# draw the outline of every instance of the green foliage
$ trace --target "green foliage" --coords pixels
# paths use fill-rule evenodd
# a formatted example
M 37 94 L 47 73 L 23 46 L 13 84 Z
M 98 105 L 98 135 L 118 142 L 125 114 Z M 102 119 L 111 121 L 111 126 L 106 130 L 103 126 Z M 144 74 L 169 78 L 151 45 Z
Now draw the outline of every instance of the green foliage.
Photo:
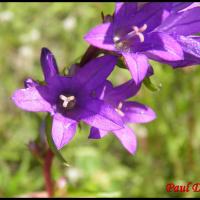
M 133 100 L 146 104 L 153 108 L 157 114 L 157 119 L 149 124 L 132 125 L 138 138 L 138 152 L 133 156 L 129 155 L 123 148 L 117 139 L 111 134 L 100 140 L 88 140 L 89 129 L 83 124 L 70 144 L 64 147 L 60 152 L 69 163 L 71 167 L 64 167 L 56 157 L 53 164 L 53 176 L 56 181 L 61 177 L 67 177 L 66 190 L 64 196 L 73 197 L 174 197 L 199 197 L 198 193 L 193 192 L 185 193 L 167 193 L 165 189 L 167 183 L 172 182 L 186 184 L 190 181 L 194 183 L 199 182 L 200 167 L 200 117 L 199 113 L 200 91 L 200 68 L 198 67 L 172 70 L 169 66 L 161 65 L 152 61 L 155 74 L 150 78 L 153 83 L 162 83 L 162 88 L 158 91 L 152 92 L 143 84 L 141 91 Z M 41 47 L 45 46 L 52 50 L 56 56 L 60 71 L 69 66 L 74 60 L 83 54 L 88 45 L 83 39 L 83 35 L 92 27 L 101 21 L 100 15 L 102 10 L 106 14 L 112 13 L 115 3 L 0 3 L 0 85 L 0 163 L 0 197 L 15 197 L 27 193 L 44 190 L 44 184 L 41 166 L 28 150 L 27 145 L 29 141 L 35 139 L 39 132 L 41 116 L 44 114 L 27 113 L 17 108 L 11 101 L 11 94 L 16 88 L 23 87 L 23 81 L 25 77 L 31 77 L 43 81 L 39 60 Z M 131 78 L 127 69 L 116 68 L 110 78 L 116 85 Z
M 147 78 L 145 78 L 143 82 L 146 87 L 150 90 L 154 92 L 155 91 L 156 91 L 160 90 L 161 86 L 162 85 L 158 85 L 158 86 L 151 82 L 151 80 L 148 76 Z

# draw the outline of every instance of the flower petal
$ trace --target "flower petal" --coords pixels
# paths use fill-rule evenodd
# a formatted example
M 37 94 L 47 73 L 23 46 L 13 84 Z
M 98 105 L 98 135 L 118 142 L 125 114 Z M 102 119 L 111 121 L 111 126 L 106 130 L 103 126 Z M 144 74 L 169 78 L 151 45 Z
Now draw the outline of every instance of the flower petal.
M 121 118 L 118 113 L 117 113 L 113 107 L 101 100 L 95 99 L 88 99 L 88 102 L 83 105 L 82 106 L 80 111 L 77 111 L 81 114 L 73 114 L 74 117 L 78 117 L 78 120 L 81 120 L 90 125 L 103 130 L 109 130 L 107 131 L 123 128 L 123 122 Z
M 41 96 L 41 91 L 43 91 L 46 89 L 42 86 L 38 86 L 36 87 L 31 87 L 24 89 L 20 89 L 15 91 L 12 97 L 12 99 L 16 105 L 17 106 L 22 109 L 33 112 L 51 112 L 52 110 L 50 103 L 44 99 L 42 95 Z M 40 89 L 40 93 L 39 91 Z
M 185 52 L 190 54 L 194 56 L 199 58 L 200 60 L 200 43 L 199 39 L 200 37 L 192 38 L 193 37 L 183 36 L 178 35 L 177 34 L 176 39 L 182 47 L 184 51 Z
M 142 53 L 142 52 L 151 59 L 162 62 L 169 61 L 173 61 L 182 60 L 183 58 L 183 51 L 180 44 L 172 37 L 169 35 L 164 33 L 158 32 L 153 32 L 151 33 L 146 35 L 145 40 L 144 42 L 140 44 L 136 49 Z
M 154 111 L 150 108 L 144 105 L 137 102 L 124 102 L 122 107 L 122 111 L 125 115 L 124 118 L 123 118 L 126 123 L 144 123 L 149 122 L 155 119 L 156 117 L 156 115 Z
M 137 140 L 135 135 L 132 130 L 132 129 L 128 128 L 130 127 L 125 126 L 123 129 L 117 130 L 114 131 L 114 134 L 119 140 L 124 147 L 129 153 L 134 154 L 136 152 L 137 146 Z
M 89 136 L 87 137 L 90 139 L 99 139 L 103 137 L 109 133 L 106 131 L 104 131 L 94 127 L 91 127 Z
M 184 60 L 173 62 L 167 62 L 167 64 L 171 65 L 175 68 L 182 67 L 186 67 L 188 66 L 200 64 L 200 37 L 198 36 L 193 37 L 187 36 L 182 36 L 176 35 L 178 36 L 174 36 L 175 38 L 179 43 L 182 47 L 184 51 Z
M 91 61 L 78 71 L 76 75 L 72 78 L 75 80 L 74 82 L 80 83 L 80 87 L 83 89 L 84 88 L 90 91 L 96 88 L 102 84 L 113 70 L 117 62 L 117 57 L 110 55 L 104 55 L 106 56 L 99 57 Z
M 133 79 L 134 80 L 136 85 L 139 85 L 147 75 L 148 74 L 149 64 L 146 56 L 141 54 L 127 53 L 123 53 L 123 55 L 124 57 L 131 74 Z
M 114 17 L 117 21 L 121 19 L 122 18 L 126 18 L 127 20 L 127 18 L 131 20 L 131 19 L 134 15 L 137 10 L 137 3 L 135 2 L 119 2 L 115 3 L 115 10 Z
M 156 31 L 160 31 L 172 34 L 185 35 L 185 36 L 198 33 L 200 32 L 200 27 L 199 29 L 200 23 L 200 14 L 199 16 L 200 11 L 200 7 L 199 6 L 185 11 L 184 12 L 174 13 L 167 18 L 159 27 L 157 27 Z
M 55 76 L 55 75 L 59 74 L 59 72 L 57 66 L 56 61 L 53 54 L 46 48 L 42 48 L 40 61 L 41 61 L 42 70 L 43 70 L 44 77 L 46 81 L 51 77 Z
M 63 116 L 60 114 L 55 114 L 53 118 L 52 133 L 52 137 L 55 144 L 57 148 L 57 149 L 61 149 L 62 147 L 70 142 L 74 136 L 76 132 L 76 130 L 77 122 L 73 120 Z
M 70 93 L 71 91 L 72 95 L 74 91 L 75 93 L 77 86 L 78 88 L 78 84 L 77 83 L 73 81 L 72 77 L 63 76 L 57 75 L 54 76 L 49 78 L 47 82 L 47 86 L 46 86 L 48 89 L 50 94 L 51 94 L 53 100 L 53 97 L 56 97 L 56 99 L 58 95 L 64 91 L 68 91 Z
M 194 65 L 199 65 L 200 61 L 199 58 L 196 57 L 191 55 L 192 54 L 184 53 L 184 60 L 171 62 L 166 62 L 166 64 L 168 64 L 172 66 L 174 68 L 186 67 Z
M 154 72 L 153 68 L 150 64 L 147 72 L 147 77 L 149 77 L 153 75 L 154 73 Z
M 144 25 L 145 23 L 147 26 L 147 30 L 144 32 L 150 32 L 156 28 L 159 25 L 167 18 L 170 13 L 168 10 L 170 6 L 170 3 L 166 2 L 154 3 L 156 2 L 152 2 L 144 4 L 142 8 L 140 8 L 136 15 L 134 17 L 132 21 L 132 25 L 134 25 L 140 27 Z M 124 18 L 125 21 L 128 19 Z
M 171 11 L 174 12 L 182 12 L 189 9 L 193 8 L 197 6 L 199 6 L 199 2 L 173 2 L 175 3 L 170 3 L 172 4 L 172 8 Z
M 27 78 L 24 82 L 24 87 L 26 88 L 39 86 L 39 83 L 36 81 L 30 78 Z
M 137 10 L 137 3 L 135 2 L 119 2 L 115 4 L 114 23 L 113 21 L 116 30 L 118 28 L 122 29 L 126 27 L 131 26 L 132 23 L 130 22 L 133 20 Z
M 97 97 L 99 99 L 107 101 L 106 97 L 110 95 L 106 95 L 110 93 L 109 92 L 113 90 L 113 86 L 111 82 L 107 80 L 105 82 L 95 90 L 95 97 Z
M 174 68 L 181 68 L 191 66 L 200 64 L 199 63 L 199 61 L 195 61 L 194 57 L 189 54 L 185 54 L 184 56 L 184 60 L 171 62 L 167 62 L 165 63 L 170 65 Z
M 105 92 L 103 100 L 110 103 L 113 105 L 118 106 L 115 104 L 117 104 L 122 101 L 124 101 L 129 98 L 134 96 L 139 90 L 141 86 L 141 84 L 137 85 L 135 83 L 133 80 L 130 80 L 126 82 L 109 90 L 110 91 Z
M 113 131 L 113 135 L 115 135 L 118 139 L 120 142 L 129 153 L 134 154 L 136 150 L 137 146 L 137 140 L 135 135 L 131 129 L 128 127 L 126 126 L 122 129 L 121 129 Z M 109 132 L 98 129 L 94 127 L 93 126 L 90 130 L 89 139 L 100 139 L 109 134 Z
M 114 51 L 115 49 L 115 45 L 113 41 L 114 33 L 114 29 L 113 24 L 108 22 L 109 23 L 106 23 L 98 25 L 90 30 L 84 37 L 85 40 L 90 44 L 97 47 L 108 50 Z

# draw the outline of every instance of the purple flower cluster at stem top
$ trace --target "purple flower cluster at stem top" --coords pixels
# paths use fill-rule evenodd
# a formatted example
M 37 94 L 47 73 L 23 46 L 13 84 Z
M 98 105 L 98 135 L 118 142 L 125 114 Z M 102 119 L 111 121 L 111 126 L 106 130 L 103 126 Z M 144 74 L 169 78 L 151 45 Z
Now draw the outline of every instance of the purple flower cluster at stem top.
M 59 75 L 55 59 L 51 52 L 47 49 L 43 47 L 41 55 L 41 63 L 46 84 L 42 85 L 31 79 L 27 79 L 25 82 L 25 89 L 20 89 L 15 92 L 12 98 L 16 105 L 22 109 L 34 112 L 48 112 L 53 116 L 52 135 L 55 144 L 58 149 L 62 148 L 66 144 L 72 139 L 76 131 L 77 123 L 81 120 L 90 125 L 105 130 L 113 130 L 123 128 L 123 122 L 119 115 L 117 115 L 114 108 L 100 99 L 92 96 L 94 90 L 102 84 L 113 69 L 116 63 L 116 58 L 113 56 L 107 55 L 91 61 L 85 66 L 79 70 L 77 74 L 71 77 L 63 76 Z
M 47 49 L 43 47 L 41 54 L 41 64 L 45 80 L 45 84 L 41 85 L 36 81 L 30 78 L 26 79 L 24 83 L 25 88 L 23 89 L 16 90 L 12 97 L 13 100 L 18 107 L 27 111 L 36 112 L 49 112 L 53 118 L 52 131 L 52 137 L 55 144 L 58 149 L 62 148 L 65 145 L 72 139 L 75 134 L 77 125 L 78 122 L 82 121 L 92 126 L 90 138 L 96 138 L 96 133 L 98 129 L 101 133 L 113 131 L 128 151 L 134 154 L 136 146 L 136 140 L 134 135 L 130 129 L 125 124 L 126 122 L 131 121 L 137 122 L 136 118 L 149 115 L 149 119 L 143 118 L 142 122 L 153 120 L 156 117 L 152 110 L 140 104 L 132 102 L 132 103 L 127 102 L 122 104 L 126 99 L 134 95 L 139 88 L 140 87 L 135 87 L 134 83 L 130 81 L 124 85 L 113 88 L 106 79 L 113 69 L 117 61 L 116 56 L 107 55 L 94 59 L 78 70 L 76 74 L 72 76 L 65 76 L 59 75 L 58 68 L 53 54 Z M 119 103 L 124 106 L 119 107 Z M 124 88 L 127 92 L 123 92 Z M 122 115 L 123 111 L 126 115 Z
M 150 59 L 169 64 L 174 67 L 182 67 L 190 65 L 199 64 L 200 58 L 200 37 L 194 34 L 200 33 L 200 3 L 184 2 L 178 2 L 142 3 L 130 2 L 132 3 L 125 2 L 127 3 L 116 3 L 115 11 L 111 21 L 110 19 L 99 25 L 93 28 L 84 37 L 87 42 L 99 48 L 115 52 L 118 55 L 122 55 L 124 58 L 134 81 L 137 84 L 141 83 L 148 73 L 149 66 L 148 58 Z
M 16 90 L 11 98 L 18 107 L 27 111 L 36 112 L 49 112 L 53 119 L 52 124 L 52 137 L 57 149 L 61 149 L 65 145 L 72 139 L 76 132 L 77 124 L 82 121 L 91 126 L 89 137 L 91 139 L 99 139 L 112 132 L 119 140 L 126 150 L 132 154 L 136 152 L 137 142 L 133 130 L 129 127 L 129 123 L 146 123 L 155 119 L 156 115 L 153 110 L 145 105 L 128 99 L 135 96 L 140 89 L 144 78 L 153 75 L 153 69 L 149 62 L 149 58 L 170 65 L 175 68 L 191 65 L 199 64 L 200 60 L 200 36 L 196 35 L 200 32 L 200 4 L 187 2 L 183 3 L 177 2 L 149 3 L 125 3 L 116 3 L 115 11 L 112 17 L 107 15 L 104 19 L 103 23 L 95 27 L 84 36 L 85 40 L 92 45 L 83 57 L 84 62 L 80 62 L 79 67 L 71 68 L 71 72 L 65 76 L 60 74 L 54 56 L 47 48 L 43 48 L 41 54 L 41 64 L 44 77 L 44 83 L 40 83 L 30 78 L 26 79 L 24 83 L 25 88 Z M 114 87 L 111 82 L 107 80 L 121 56 L 130 71 L 132 79 L 120 85 Z M 99 52 L 104 52 L 103 56 L 97 57 Z

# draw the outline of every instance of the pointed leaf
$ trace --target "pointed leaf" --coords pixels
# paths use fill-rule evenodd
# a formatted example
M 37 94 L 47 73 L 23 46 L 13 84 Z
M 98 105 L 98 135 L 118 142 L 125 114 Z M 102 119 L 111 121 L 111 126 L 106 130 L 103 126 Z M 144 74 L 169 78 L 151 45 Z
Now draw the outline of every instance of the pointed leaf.
M 150 90 L 154 92 L 157 91 L 159 91 L 161 88 L 162 87 L 161 84 L 157 85 L 156 85 L 153 83 L 152 82 L 150 78 L 148 77 L 146 78 L 145 78 L 143 82 L 146 87 Z

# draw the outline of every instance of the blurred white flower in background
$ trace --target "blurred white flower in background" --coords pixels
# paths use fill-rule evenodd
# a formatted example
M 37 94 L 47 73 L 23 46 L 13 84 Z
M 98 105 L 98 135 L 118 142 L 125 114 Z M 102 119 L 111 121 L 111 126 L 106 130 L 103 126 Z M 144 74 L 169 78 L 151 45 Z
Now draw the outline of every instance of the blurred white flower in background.
M 65 30 L 70 31 L 74 30 L 77 24 L 77 21 L 75 17 L 74 16 L 70 16 L 66 18 L 63 22 L 63 26 Z
M 38 29 L 32 29 L 31 31 L 25 34 L 22 34 L 20 37 L 21 42 L 24 43 L 34 42 L 37 41 L 41 38 L 41 34 Z
M 26 57 L 24 58 L 28 57 L 26 58 L 32 58 L 33 54 L 33 49 L 29 46 L 21 46 L 18 51 L 19 52 L 19 56 Z
M 66 174 L 67 177 L 69 182 L 76 184 L 83 176 L 83 175 L 80 169 L 72 167 L 68 168 L 67 167 Z
M 7 22 L 11 21 L 14 17 L 14 13 L 10 11 L 7 10 L 7 11 L 0 12 L 0 22 Z
M 23 69 L 23 71 L 30 72 L 33 70 L 34 56 L 34 51 L 32 47 L 27 45 L 23 45 L 25 46 L 22 46 L 18 49 L 17 54 L 14 60 L 16 68 L 21 69 Z

